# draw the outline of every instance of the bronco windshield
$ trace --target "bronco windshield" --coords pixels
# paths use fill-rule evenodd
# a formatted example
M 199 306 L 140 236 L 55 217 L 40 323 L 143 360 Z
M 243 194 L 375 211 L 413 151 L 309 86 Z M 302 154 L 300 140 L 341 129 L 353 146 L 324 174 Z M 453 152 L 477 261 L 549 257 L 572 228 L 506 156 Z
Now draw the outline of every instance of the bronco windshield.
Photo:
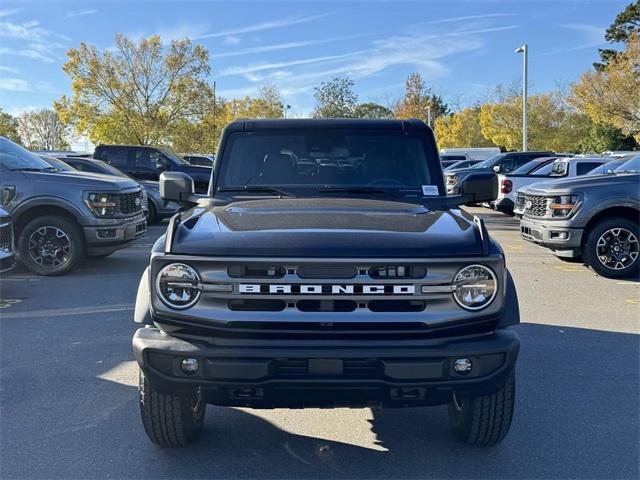
M 438 185 L 433 165 L 440 166 L 437 157 L 427 147 L 423 139 L 417 136 L 407 135 L 403 132 L 326 130 L 322 129 L 298 129 L 279 132 L 238 132 L 230 135 L 224 152 L 218 189 L 257 187 L 285 187 L 289 189 L 313 188 L 317 190 L 328 187 L 349 188 L 373 187 L 388 190 L 401 190 L 405 189 L 422 191 L 423 186 Z M 437 187 L 432 194 L 438 195 Z

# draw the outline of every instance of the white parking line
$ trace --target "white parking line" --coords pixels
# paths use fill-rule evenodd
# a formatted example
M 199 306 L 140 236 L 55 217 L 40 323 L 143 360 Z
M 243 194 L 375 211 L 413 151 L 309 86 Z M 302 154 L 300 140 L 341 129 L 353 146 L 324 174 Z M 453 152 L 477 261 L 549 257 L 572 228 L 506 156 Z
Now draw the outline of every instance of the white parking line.
M 134 304 L 122 304 L 120 305 L 111 305 L 69 308 L 63 309 L 49 309 L 25 311 L 9 313 L 1 313 L 0 318 L 3 320 L 9 319 L 41 317 L 55 317 L 66 316 L 89 315 L 116 312 L 128 312 L 134 310 Z

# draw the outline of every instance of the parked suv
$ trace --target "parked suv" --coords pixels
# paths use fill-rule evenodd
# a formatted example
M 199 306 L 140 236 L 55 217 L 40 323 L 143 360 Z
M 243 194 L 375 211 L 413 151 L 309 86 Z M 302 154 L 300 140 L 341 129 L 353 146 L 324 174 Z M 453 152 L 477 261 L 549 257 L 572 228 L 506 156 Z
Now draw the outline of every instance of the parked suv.
M 487 201 L 496 196 L 496 174 L 476 171 L 461 184 L 461 196 L 447 198 L 433 132 L 418 120 L 288 120 L 235 121 L 224 129 L 213 182 L 207 196 L 194 195 L 193 181 L 182 172 L 164 172 L 160 180 L 161 192 L 166 200 L 187 202 L 194 208 L 172 217 L 165 235 L 156 243 L 136 294 L 135 321 L 142 326 L 133 338 L 133 350 L 140 369 L 140 410 L 145 431 L 153 442 L 167 446 L 184 445 L 196 437 L 203 426 L 206 404 L 257 408 L 365 406 L 410 407 L 447 404 L 454 433 L 470 444 L 489 445 L 501 441 L 510 429 L 515 397 L 515 365 L 520 342 L 509 326 L 519 323 L 517 295 L 500 246 L 490 237 L 482 221 L 460 209 L 457 205 Z
M 106 162 L 138 180 L 145 180 L 158 181 L 160 173 L 167 171 L 183 172 L 194 178 L 197 192 L 206 192 L 210 181 L 212 168 L 193 165 L 164 147 L 120 145 L 98 145 L 94 150 L 93 158 Z
M 2 208 L 0 208 L 0 274 L 8 272 L 15 267 L 15 251 L 13 229 L 12 221 L 9 213 Z M 2 204 L 0 199 L 0 205 Z
M 480 163 L 468 168 L 461 169 L 449 170 L 445 173 L 446 186 L 448 195 L 455 195 L 459 193 L 459 187 L 464 179 L 468 174 L 480 171 L 491 171 L 497 173 L 508 173 L 520 167 L 535 158 L 553 156 L 553 152 L 509 152 L 507 153 L 499 153 L 494 155 Z
M 21 260 L 27 268 L 40 275 L 55 275 L 67 272 L 86 254 L 90 256 L 106 256 L 146 233 L 146 224 L 142 208 L 142 190 L 133 180 L 101 175 L 61 172 L 34 154 L 5 138 L 0 136 L 0 184 L 4 206 L 13 218 L 15 233 Z
M 619 278 L 637 275 L 639 271 L 640 235 L 639 227 L 640 217 L 640 155 L 616 168 L 613 175 L 593 175 L 551 182 L 539 182 L 523 189 L 524 215 L 521 221 L 521 233 L 523 238 L 547 248 L 560 257 L 580 257 L 599 274 L 611 278 Z

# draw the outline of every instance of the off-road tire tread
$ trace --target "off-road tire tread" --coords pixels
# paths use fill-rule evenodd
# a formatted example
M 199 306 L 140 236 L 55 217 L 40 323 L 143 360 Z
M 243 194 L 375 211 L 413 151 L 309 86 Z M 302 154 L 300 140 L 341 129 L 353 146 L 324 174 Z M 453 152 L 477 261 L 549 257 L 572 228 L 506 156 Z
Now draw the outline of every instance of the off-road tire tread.
M 621 227 L 627 228 L 635 233 L 637 237 L 640 235 L 638 224 L 624 217 L 615 217 L 601 221 L 588 230 L 586 241 L 583 244 L 583 248 L 582 255 L 586 264 L 590 266 L 595 272 L 604 277 L 616 279 L 620 278 L 635 277 L 640 273 L 640 258 L 635 261 L 634 265 L 630 268 L 625 270 L 619 271 L 609 269 L 603 266 L 595 254 L 595 244 L 602 233 L 610 228 Z
M 496 444 L 504 439 L 509 431 L 514 411 L 515 391 L 515 375 L 512 374 L 499 391 L 490 395 L 466 398 L 459 423 L 452 421 L 452 426 L 456 435 L 469 444 L 485 446 Z M 454 406 L 449 405 L 450 415 Z
M 152 387 L 142 372 L 140 372 L 140 407 L 142 420 L 145 431 L 152 442 L 165 447 L 185 446 L 191 442 L 198 436 L 203 424 L 202 420 L 195 419 L 190 407 L 190 398 L 186 397 L 164 394 L 157 391 Z

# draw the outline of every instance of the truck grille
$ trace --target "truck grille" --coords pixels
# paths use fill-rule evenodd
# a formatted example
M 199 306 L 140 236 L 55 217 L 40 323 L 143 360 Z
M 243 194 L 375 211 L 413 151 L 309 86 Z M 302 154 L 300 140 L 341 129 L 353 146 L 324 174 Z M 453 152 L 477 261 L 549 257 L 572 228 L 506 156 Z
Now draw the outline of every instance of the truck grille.
M 546 215 L 547 211 L 548 201 L 547 197 L 532 195 L 525 195 L 525 214 L 532 216 L 542 217 Z
M 13 247 L 13 232 L 11 224 L 4 224 L 0 226 L 0 251 L 6 252 L 10 252 Z
M 121 213 L 127 215 L 141 212 L 143 208 L 143 196 L 141 190 L 130 193 L 123 193 L 118 195 L 119 199 L 119 208 Z

